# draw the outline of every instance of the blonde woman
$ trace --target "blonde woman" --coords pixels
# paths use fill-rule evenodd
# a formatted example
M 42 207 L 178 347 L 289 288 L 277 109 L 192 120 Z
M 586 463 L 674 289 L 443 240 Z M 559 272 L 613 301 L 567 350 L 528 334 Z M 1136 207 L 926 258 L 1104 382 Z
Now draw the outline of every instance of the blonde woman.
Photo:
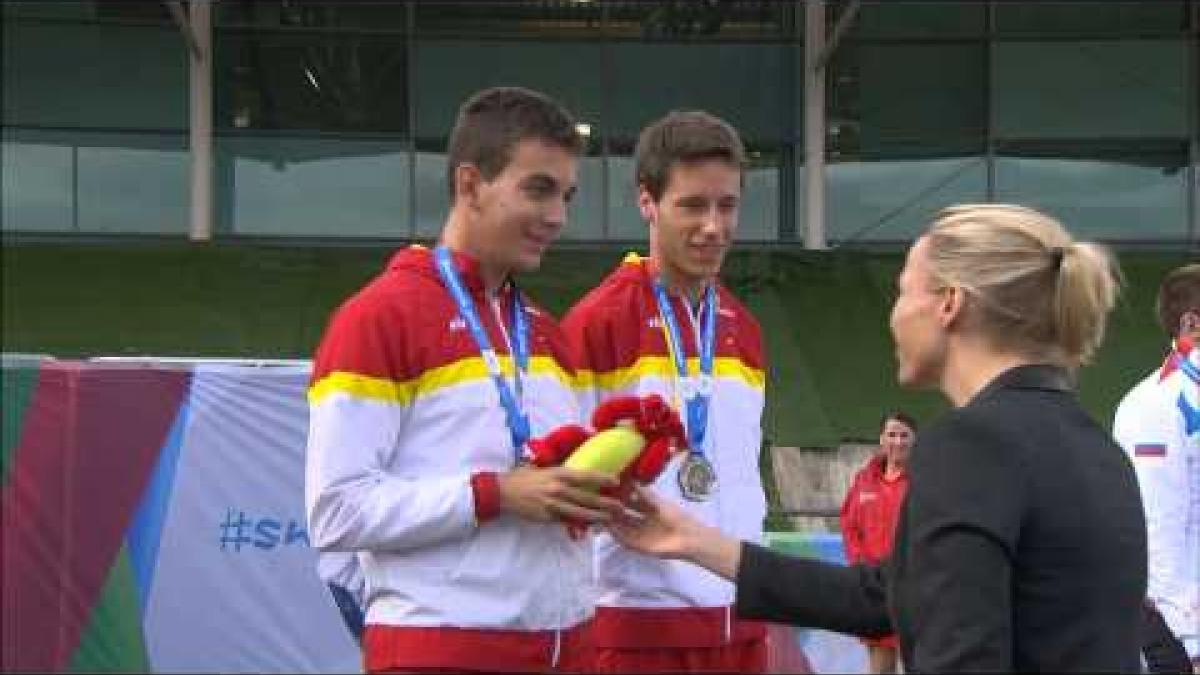
M 896 631 L 907 671 L 1138 671 L 1141 605 L 1146 585 L 1145 523 L 1133 468 L 1119 446 L 1080 406 L 1073 391 L 1074 371 L 1096 352 L 1117 292 L 1116 268 L 1100 246 L 1074 240 L 1057 221 L 1032 209 L 1006 205 L 964 205 L 944 210 L 908 252 L 890 322 L 902 385 L 939 389 L 954 408 L 920 436 L 912 452 L 910 489 L 899 521 L 892 557 L 879 565 L 838 566 L 786 556 L 723 536 L 649 494 L 639 493 L 633 505 L 638 513 L 610 527 L 623 544 L 654 555 L 691 561 L 737 582 L 737 611 L 743 616 L 873 636 Z

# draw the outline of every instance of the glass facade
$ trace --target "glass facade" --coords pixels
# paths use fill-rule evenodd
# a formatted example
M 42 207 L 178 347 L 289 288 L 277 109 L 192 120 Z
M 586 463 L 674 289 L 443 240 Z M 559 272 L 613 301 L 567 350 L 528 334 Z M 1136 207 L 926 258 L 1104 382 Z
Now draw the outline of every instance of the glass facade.
M 765 245 L 798 246 L 804 237 L 803 5 L 767 0 L 627 0 L 352 2 L 301 0 L 217 0 L 214 4 L 213 57 L 215 228 L 217 238 L 411 239 L 435 236 L 448 203 L 444 149 L 457 105 L 478 88 L 506 83 L 540 89 L 561 101 L 591 130 L 566 238 L 577 242 L 634 242 L 646 236 L 634 202 L 631 153 L 639 128 L 672 108 L 700 108 L 716 113 L 740 128 L 751 154 L 738 236 Z M 826 229 L 831 245 L 850 247 L 907 241 L 943 206 L 964 201 L 1015 201 L 1047 209 L 1082 235 L 1125 244 L 1195 244 L 1198 232 L 1199 3 L 1131 0 L 1050 2 L 873 0 L 861 3 L 828 61 L 826 81 Z M 189 220 L 188 49 L 165 3 L 125 0 L 3 2 L 1 230 L 7 234 L 186 234 Z M 826 1 L 828 35 L 850 2 Z

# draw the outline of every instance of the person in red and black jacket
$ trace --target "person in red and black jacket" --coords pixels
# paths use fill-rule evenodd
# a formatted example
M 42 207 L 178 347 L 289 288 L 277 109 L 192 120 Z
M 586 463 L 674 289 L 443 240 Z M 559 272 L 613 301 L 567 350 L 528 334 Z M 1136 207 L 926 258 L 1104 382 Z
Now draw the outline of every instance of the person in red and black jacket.
M 852 564 L 878 564 L 890 555 L 896 523 L 908 488 L 908 456 L 915 439 L 917 426 L 913 418 L 902 411 L 891 411 L 883 417 L 879 442 L 879 450 L 855 476 L 841 508 L 840 519 L 847 561 Z M 897 644 L 895 634 L 877 638 L 862 638 L 868 649 L 871 673 L 893 673 L 897 671 Z

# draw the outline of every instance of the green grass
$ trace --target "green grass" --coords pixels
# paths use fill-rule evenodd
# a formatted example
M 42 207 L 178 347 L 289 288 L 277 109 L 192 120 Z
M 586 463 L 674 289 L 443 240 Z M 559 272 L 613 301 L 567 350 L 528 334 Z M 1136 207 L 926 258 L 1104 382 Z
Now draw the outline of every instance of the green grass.
M 331 309 L 383 267 L 391 251 L 366 248 L 162 245 L 4 245 L 2 349 L 67 357 L 101 355 L 219 356 L 305 359 L 312 353 Z M 886 326 L 894 277 L 902 261 L 900 254 L 772 252 L 748 251 L 731 254 L 724 278 L 761 320 L 768 347 L 768 409 L 764 425 L 767 438 L 775 445 L 831 446 L 844 439 L 873 439 L 883 409 L 901 406 L 925 422 L 945 407 L 934 393 L 902 391 L 894 384 L 892 348 Z M 1128 254 L 1121 257 L 1128 285 L 1096 364 L 1081 373 L 1081 397 L 1088 409 L 1106 426 L 1122 393 L 1154 366 L 1166 342 L 1153 323 L 1153 300 L 1159 280 L 1170 269 L 1186 261 L 1184 254 Z M 549 255 L 543 270 L 522 283 L 547 309 L 560 314 L 620 260 L 618 252 L 557 251 Z

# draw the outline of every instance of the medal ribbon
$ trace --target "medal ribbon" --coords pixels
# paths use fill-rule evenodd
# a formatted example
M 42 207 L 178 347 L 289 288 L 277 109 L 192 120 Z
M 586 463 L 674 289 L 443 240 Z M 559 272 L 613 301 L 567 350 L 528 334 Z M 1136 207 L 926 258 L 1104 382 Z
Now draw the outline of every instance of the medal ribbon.
M 456 302 L 459 314 L 467 324 L 486 366 L 504 409 L 513 447 L 514 463 L 519 463 L 523 458 L 524 446 L 531 436 L 529 418 L 521 409 L 519 400 L 523 398 L 522 373 L 528 373 L 529 357 L 529 331 L 520 291 L 514 285 L 512 303 L 512 323 L 514 336 L 511 340 L 510 350 L 514 361 L 514 377 L 516 393 L 510 388 L 473 301 L 466 289 L 454 265 L 450 251 L 443 245 L 434 249 L 438 272 Z
M 1190 350 L 1186 351 L 1177 346 L 1174 349 L 1178 367 L 1193 383 L 1200 384 L 1200 367 L 1197 367 L 1189 358 Z
M 699 354 L 699 365 L 698 386 L 685 391 L 686 427 L 690 456 L 704 458 L 703 444 L 705 439 L 712 388 L 712 378 L 714 363 L 716 317 L 717 313 L 715 284 L 710 284 L 706 289 L 703 302 Z M 661 281 L 656 279 L 653 285 L 655 295 L 666 334 L 667 346 L 673 360 L 677 374 L 683 383 L 691 379 L 678 322 L 666 290 Z
M 1192 405 L 1188 400 L 1185 394 L 1181 389 L 1177 402 L 1177 406 L 1183 416 L 1185 425 L 1185 434 L 1189 436 L 1200 431 L 1200 409 Z M 1174 353 L 1179 370 L 1194 384 L 1200 385 L 1200 369 L 1189 358 L 1191 349 L 1186 351 L 1177 346 Z

